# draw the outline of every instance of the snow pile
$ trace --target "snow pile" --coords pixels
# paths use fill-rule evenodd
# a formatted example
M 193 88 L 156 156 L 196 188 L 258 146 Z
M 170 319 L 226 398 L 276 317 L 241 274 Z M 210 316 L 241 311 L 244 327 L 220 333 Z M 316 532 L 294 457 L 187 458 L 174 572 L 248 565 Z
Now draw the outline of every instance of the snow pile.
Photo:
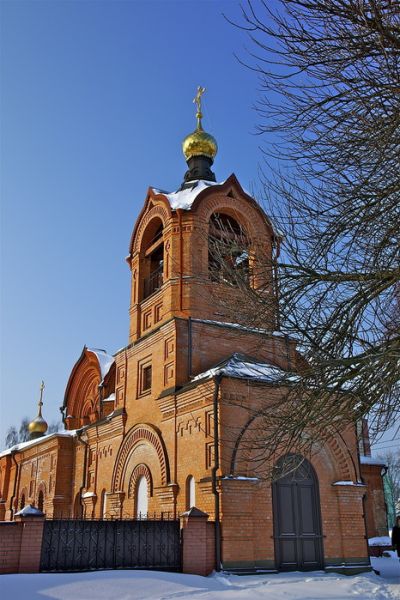
M 30 504 L 28 504 L 22 509 L 18 512 L 17 511 L 16 516 L 20 516 L 24 517 L 31 516 L 44 516 L 42 511 L 38 509 Z
M 48 599 L 57 600 L 111 600 L 192 600 L 196 598 L 204 600 L 347 600 L 352 597 L 361 600 L 393 600 L 400 597 L 399 587 L 400 577 L 398 562 L 390 559 L 374 559 L 391 563 L 397 563 L 398 571 L 387 569 L 396 579 L 386 581 L 373 573 L 349 576 L 321 572 L 301 573 L 297 572 L 247 577 L 221 574 L 208 577 L 165 572 L 137 571 L 107 571 L 72 573 L 3 575 L 1 579 L 1 596 L 4 600 L 13 598 L 17 599 L 42 600 Z
M 371 564 L 375 572 L 379 574 L 382 578 L 392 579 L 396 578 L 397 584 L 393 590 L 393 595 L 388 598 L 400 598 L 400 563 L 396 553 L 389 551 L 385 551 L 385 556 L 381 557 L 370 557 Z
M 225 182 L 216 183 L 212 181 L 200 180 L 195 180 L 191 186 L 185 189 L 170 193 L 154 188 L 152 188 L 155 194 L 163 194 L 168 200 L 172 209 L 175 210 L 177 209 L 190 210 L 196 198 L 203 190 L 208 188 L 211 186 L 220 185 Z
M 213 368 L 194 377 L 192 381 L 211 378 L 218 375 L 223 375 L 229 377 L 273 383 L 292 383 L 298 380 L 298 376 L 291 374 L 276 366 L 269 363 L 259 362 L 254 359 L 238 353 L 234 353 L 230 358 L 220 363 Z
M 368 539 L 368 545 L 371 546 L 390 546 L 392 545 L 391 540 L 389 536 L 382 536 L 380 537 L 373 537 Z

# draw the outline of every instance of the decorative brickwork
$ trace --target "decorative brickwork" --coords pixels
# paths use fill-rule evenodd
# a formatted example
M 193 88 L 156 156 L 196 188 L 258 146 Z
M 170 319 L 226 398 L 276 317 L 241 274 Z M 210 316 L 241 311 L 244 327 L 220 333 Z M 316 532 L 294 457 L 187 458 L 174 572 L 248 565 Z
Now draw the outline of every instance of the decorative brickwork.
M 116 460 L 112 483 L 112 491 L 119 491 L 121 488 L 122 478 L 128 457 L 138 443 L 145 441 L 152 445 L 156 451 L 159 459 L 161 472 L 161 480 L 164 486 L 169 478 L 169 467 L 164 445 L 160 436 L 156 430 L 150 426 L 146 425 L 140 425 L 133 428 L 127 435 L 121 447 Z

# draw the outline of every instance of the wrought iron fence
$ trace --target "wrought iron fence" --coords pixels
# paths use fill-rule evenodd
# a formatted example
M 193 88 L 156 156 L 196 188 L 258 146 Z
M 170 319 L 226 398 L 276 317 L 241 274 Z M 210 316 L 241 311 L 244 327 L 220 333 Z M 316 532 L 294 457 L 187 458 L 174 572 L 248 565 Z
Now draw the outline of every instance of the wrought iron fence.
M 148 569 L 177 571 L 181 570 L 181 545 L 179 520 L 173 519 L 151 519 L 147 514 L 145 519 L 78 519 L 74 518 L 64 519 L 50 519 L 45 521 L 44 526 L 41 556 L 41 571 L 74 571 L 104 569 Z

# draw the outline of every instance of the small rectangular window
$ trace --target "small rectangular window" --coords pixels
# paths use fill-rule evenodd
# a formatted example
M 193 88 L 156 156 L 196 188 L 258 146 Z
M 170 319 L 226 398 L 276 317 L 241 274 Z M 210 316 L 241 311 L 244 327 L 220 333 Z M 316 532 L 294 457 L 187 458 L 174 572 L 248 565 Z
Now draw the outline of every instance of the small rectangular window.
M 145 357 L 138 361 L 137 382 L 137 397 L 150 394 L 152 385 L 152 359 L 151 355 Z
M 150 365 L 143 367 L 142 374 L 142 392 L 148 391 L 151 390 L 152 376 L 152 367 L 153 366 Z

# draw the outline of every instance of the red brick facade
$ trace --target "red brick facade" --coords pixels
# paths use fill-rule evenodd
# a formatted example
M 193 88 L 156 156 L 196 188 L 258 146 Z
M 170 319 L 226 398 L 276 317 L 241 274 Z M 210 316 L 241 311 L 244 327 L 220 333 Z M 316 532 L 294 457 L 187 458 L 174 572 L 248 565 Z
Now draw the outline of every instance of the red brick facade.
M 0 519 L 11 521 L 23 502 L 38 505 L 40 492 L 46 516 L 81 516 L 92 518 L 134 516 L 140 508 L 137 490 L 142 477 L 146 479 L 148 500 L 147 511 L 178 516 L 190 507 L 188 477 L 195 477 L 195 507 L 221 522 L 220 556 L 224 567 L 275 569 L 274 528 L 271 484 L 263 478 L 255 479 L 251 460 L 243 457 L 239 441 L 255 408 L 283 397 L 284 389 L 224 376 L 219 383 L 213 377 L 192 379 L 237 352 L 284 370 L 295 370 L 299 360 L 294 341 L 275 333 L 277 319 L 273 281 L 261 275 L 252 285 L 264 284 L 271 299 L 271 314 L 266 318 L 264 334 L 229 325 L 237 322 L 238 291 L 208 279 L 208 230 L 211 214 L 218 212 L 234 218 L 245 229 L 251 242 L 250 256 L 260 253 L 271 257 L 277 240 L 268 218 L 232 176 L 224 183 L 201 190 L 190 207 L 172 209 L 168 196 L 150 189 L 132 235 L 128 263 L 131 270 L 131 291 L 129 344 L 110 359 L 104 352 L 85 348 L 73 369 L 66 390 L 64 408 L 66 432 L 40 439 L 0 456 Z M 323 565 L 328 568 L 356 565 L 361 569 L 368 565 L 365 524 L 363 516 L 363 495 L 375 493 L 362 484 L 355 432 L 349 430 L 320 449 L 311 461 L 317 477 L 323 539 Z M 198 536 L 214 536 L 214 528 L 198 517 Z M 204 572 L 209 571 L 214 552 L 202 557 Z M 219 437 L 219 465 L 215 466 L 215 430 Z M 368 535 L 374 535 L 377 521 L 369 516 Z M 374 489 L 382 485 L 379 478 L 367 480 Z M 163 270 L 160 275 L 154 267 L 157 258 Z M 186 546 L 195 543 L 192 536 Z M 216 409 L 219 420 L 215 429 Z

